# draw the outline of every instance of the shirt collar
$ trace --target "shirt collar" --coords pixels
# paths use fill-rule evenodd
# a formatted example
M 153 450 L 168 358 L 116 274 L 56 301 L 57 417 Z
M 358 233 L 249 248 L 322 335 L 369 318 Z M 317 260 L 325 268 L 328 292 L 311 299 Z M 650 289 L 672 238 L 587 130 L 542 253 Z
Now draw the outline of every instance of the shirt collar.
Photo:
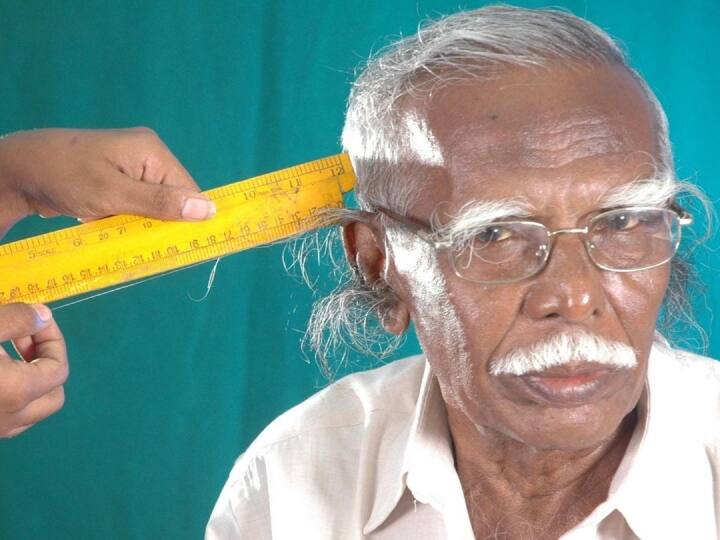
M 622 461 L 612 481 L 608 498 L 589 518 L 599 511 L 617 509 L 639 538 L 715 538 L 717 533 L 714 500 L 713 472 L 707 458 L 702 431 L 709 424 L 697 414 L 709 409 L 708 404 L 694 403 L 695 397 L 682 391 L 687 369 L 676 357 L 678 353 L 662 343 L 656 343 L 651 352 L 645 389 L 639 404 L 639 421 Z
M 378 458 L 379 469 L 375 484 L 375 492 L 369 517 L 363 529 L 363 534 L 370 534 L 384 522 L 396 506 L 407 486 L 408 461 L 413 447 L 423 435 L 419 432 L 426 423 L 427 418 L 437 419 L 437 415 L 431 412 L 427 402 L 436 403 L 432 392 L 434 380 L 427 360 L 425 360 L 420 390 L 414 410 L 407 437 L 403 439 L 397 438 L 392 446 L 386 446 Z M 440 440 L 444 439 L 447 446 L 450 439 L 445 415 L 445 431 L 440 433 Z
M 458 527 L 471 531 L 459 479 L 456 473 L 446 410 L 438 384 L 426 359 L 419 393 L 406 440 L 394 447 L 388 447 L 384 453 L 384 461 L 378 474 L 374 499 L 369 517 L 363 529 L 363 534 L 369 534 L 379 527 L 393 511 L 405 490 L 409 489 L 417 500 L 431 505 L 443 514 L 445 523 L 453 523 Z M 454 538 L 465 537 L 458 534 Z

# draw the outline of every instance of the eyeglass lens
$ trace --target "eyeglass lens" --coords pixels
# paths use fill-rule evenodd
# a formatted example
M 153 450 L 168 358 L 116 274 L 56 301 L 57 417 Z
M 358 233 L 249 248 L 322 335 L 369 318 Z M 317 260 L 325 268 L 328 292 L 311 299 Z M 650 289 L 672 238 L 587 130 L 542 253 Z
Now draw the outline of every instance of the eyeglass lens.
M 680 227 L 677 215 L 673 211 L 661 209 L 628 210 L 620 209 L 601 214 L 591 221 L 587 237 L 588 250 L 592 258 L 599 266 L 616 270 L 630 270 L 655 265 L 669 260 L 675 253 L 679 239 Z
M 589 222 L 585 243 L 588 253 L 595 264 L 604 269 L 626 271 L 646 268 L 667 262 L 675 254 L 680 236 L 680 226 L 677 214 L 670 209 L 620 209 L 602 213 Z M 552 234 L 542 224 L 531 222 L 500 222 L 489 224 L 481 228 L 465 241 L 450 248 L 448 255 L 457 275 L 468 280 L 482 282 L 499 282 L 519 280 L 532 275 L 540 270 L 548 258 Z

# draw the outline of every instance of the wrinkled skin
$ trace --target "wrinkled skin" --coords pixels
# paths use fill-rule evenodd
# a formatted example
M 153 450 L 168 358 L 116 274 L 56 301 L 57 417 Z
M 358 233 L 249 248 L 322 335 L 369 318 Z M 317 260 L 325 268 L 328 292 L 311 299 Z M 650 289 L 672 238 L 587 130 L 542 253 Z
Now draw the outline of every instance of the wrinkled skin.
M 611 273 L 594 267 L 577 235 L 558 236 L 548 266 L 537 276 L 509 285 L 479 285 L 458 279 L 443 258 L 437 258 L 445 280 L 446 297 L 462 327 L 464 356 L 447 346 L 447 340 L 438 338 L 445 322 L 416 297 L 412 280 L 398 270 L 386 249 L 386 235 L 380 219 L 368 225 L 355 224 L 346 228 L 346 247 L 368 279 L 386 279 L 400 299 L 386 325 L 389 331 L 400 332 L 412 318 L 446 403 L 458 470 L 477 538 L 500 530 L 510 537 L 556 538 L 581 520 L 604 499 L 635 424 L 634 411 L 643 388 L 657 315 L 668 283 L 669 265 L 633 273 Z M 412 114 L 422 111 L 444 157 L 444 165 L 428 171 L 431 179 L 409 216 L 427 224 L 440 201 L 443 213 L 451 214 L 469 201 L 524 196 L 538 211 L 533 218 L 552 229 L 582 226 L 609 188 L 653 175 L 653 163 L 658 161 L 657 134 L 652 108 L 629 73 L 618 67 L 566 68 L 558 66 L 545 70 L 512 70 L 496 80 L 448 87 L 434 93 L 429 102 L 406 102 Z M 597 400 L 559 408 L 527 396 L 508 378 L 490 376 L 489 363 L 517 347 L 529 345 L 549 335 L 578 327 L 633 347 L 639 364 Z

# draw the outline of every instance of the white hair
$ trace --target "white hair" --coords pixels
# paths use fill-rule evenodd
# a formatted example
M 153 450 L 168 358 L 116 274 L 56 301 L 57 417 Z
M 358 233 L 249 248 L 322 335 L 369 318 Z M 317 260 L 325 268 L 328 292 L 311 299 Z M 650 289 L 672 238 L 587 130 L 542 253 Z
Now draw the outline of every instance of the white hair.
M 610 36 L 592 23 L 563 11 L 548 9 L 529 9 L 500 5 L 469 11 L 459 12 L 421 26 L 416 34 L 393 43 L 370 59 L 352 86 L 342 136 L 343 148 L 349 152 L 358 178 L 356 195 L 362 208 L 372 210 L 381 205 L 391 205 L 399 211 L 405 211 L 422 187 L 422 178 L 409 188 L 408 168 L 414 163 L 422 163 L 411 132 L 400 114 L 404 97 L 424 98 L 440 87 L 469 80 L 485 80 L 501 76 L 503 71 L 513 67 L 546 68 L 558 63 L 570 65 L 620 65 L 631 73 L 650 102 L 655 113 L 659 161 L 656 165 L 662 172 L 674 170 L 666 116 L 659 102 L 645 81 L 628 64 L 624 54 Z
M 528 202 L 521 198 L 486 200 L 474 200 L 464 204 L 453 216 L 442 216 L 438 208 L 431 216 L 431 225 L 434 237 L 458 245 L 464 245 L 476 232 L 477 227 L 486 225 L 490 222 L 512 218 L 528 217 L 533 215 L 533 207 Z M 447 217 L 451 218 L 447 223 L 443 223 L 443 219 Z
M 421 25 L 416 34 L 399 40 L 370 58 L 351 89 L 342 139 L 343 148 L 349 152 L 357 177 L 355 195 L 362 210 L 375 211 L 380 205 L 405 215 L 422 192 L 424 177 L 417 164 L 433 167 L 443 165 L 442 154 L 422 118 L 413 116 L 409 121 L 400 114 L 405 98 L 424 99 L 439 87 L 470 80 L 484 80 L 501 76 L 504 70 L 517 67 L 546 69 L 556 65 L 621 65 L 633 76 L 654 109 L 658 153 L 653 165 L 664 184 L 650 186 L 634 185 L 631 191 L 614 193 L 611 197 L 647 198 L 650 193 L 663 198 L 676 196 L 687 185 L 676 181 L 665 113 L 650 87 L 629 65 L 624 54 L 610 36 L 592 23 L 566 12 L 552 9 L 530 9 L 498 5 L 458 13 Z M 340 363 L 345 360 L 344 343 L 365 353 L 377 351 L 376 337 L 379 333 L 371 329 L 368 319 L 392 305 L 395 299 L 389 287 L 365 282 L 357 269 L 353 269 L 335 292 L 317 303 L 304 340 L 318 355 L 323 370 L 330 375 L 329 359 L 335 355 Z M 671 284 L 665 301 L 676 313 L 690 313 L 690 304 L 683 287 L 692 269 L 684 261 L 676 259 L 672 263 Z M 366 219 L 362 213 L 344 210 L 335 212 L 329 219 L 339 223 Z M 400 341 L 392 339 L 390 348 L 381 347 L 383 356 Z

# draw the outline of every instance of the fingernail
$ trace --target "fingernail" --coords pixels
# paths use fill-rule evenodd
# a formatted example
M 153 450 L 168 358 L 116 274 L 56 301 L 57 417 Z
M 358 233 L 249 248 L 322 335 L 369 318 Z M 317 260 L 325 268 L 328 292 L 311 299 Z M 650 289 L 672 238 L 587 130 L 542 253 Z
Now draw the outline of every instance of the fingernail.
M 42 323 L 46 323 L 53 319 L 52 311 L 46 306 L 41 304 L 35 304 L 31 306 L 36 313 L 38 318 Z
M 184 219 L 201 220 L 206 219 L 214 216 L 216 212 L 216 205 L 211 201 L 205 199 L 195 198 L 188 198 L 183 207 L 182 211 L 182 215 Z

